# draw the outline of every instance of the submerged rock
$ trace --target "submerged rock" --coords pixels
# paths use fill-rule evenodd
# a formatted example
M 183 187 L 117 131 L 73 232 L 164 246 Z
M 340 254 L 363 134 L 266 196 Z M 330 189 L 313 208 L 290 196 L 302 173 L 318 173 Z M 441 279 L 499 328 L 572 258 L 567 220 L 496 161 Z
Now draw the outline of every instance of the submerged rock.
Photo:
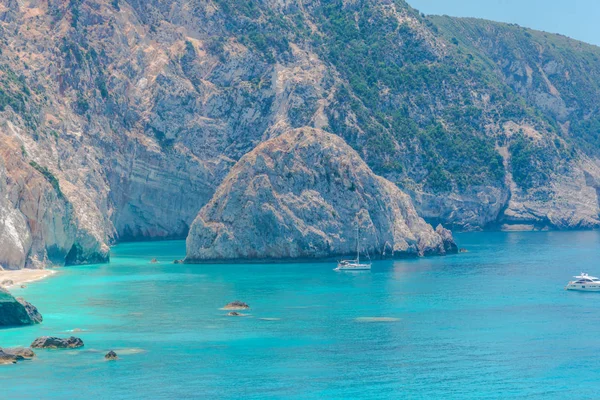
M 184 260 L 179 260 L 177 259 L 173 261 L 173 264 L 183 264 L 184 262 Z
M 30 359 L 34 357 L 35 357 L 35 353 L 29 348 L 22 347 L 18 347 L 16 348 L 1 348 L 0 351 L 3 351 L 4 353 L 12 355 L 26 359 Z
M 0 288 L 0 326 L 11 326 L 30 325 L 40 323 L 42 322 L 43 318 L 36 307 L 26 301 L 22 298 L 16 298 L 11 295 L 9 291 L 1 287 Z
M 409 197 L 393 183 L 374 174 L 358 154 L 339 137 L 317 129 L 302 128 L 293 130 L 261 144 L 243 157 L 232 169 L 211 200 L 200 212 L 192 225 L 187 240 L 187 262 L 240 259 L 270 259 L 277 260 L 355 255 L 356 249 L 356 223 L 360 224 L 361 249 L 379 257 L 417 256 L 455 252 L 456 247 L 448 230 L 437 232 L 418 215 Z
M 79 338 L 72 336 L 68 338 L 62 338 L 54 337 L 44 336 L 36 339 L 31 345 L 32 348 L 44 348 L 48 349 L 69 348 L 79 348 L 84 346 L 83 341 Z
M 230 312 L 226 315 L 231 316 L 241 316 L 241 314 L 237 312 L 233 311 L 231 312 Z
M 108 360 L 117 360 L 118 358 L 117 354 L 113 351 L 111 350 L 105 355 L 105 359 Z
M 243 302 L 239 301 L 236 300 L 236 301 L 230 303 L 223 307 L 223 309 L 228 310 L 245 310 L 250 308 L 251 307 L 247 304 Z
M 152 263 L 158 263 L 158 260 L 155 258 L 154 258 L 149 262 Z

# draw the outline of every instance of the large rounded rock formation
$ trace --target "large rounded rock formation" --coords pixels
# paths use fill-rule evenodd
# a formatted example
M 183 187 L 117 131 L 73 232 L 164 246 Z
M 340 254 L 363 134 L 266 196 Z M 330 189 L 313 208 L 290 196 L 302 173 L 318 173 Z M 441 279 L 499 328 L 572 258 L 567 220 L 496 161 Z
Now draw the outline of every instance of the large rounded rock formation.
M 280 260 L 304 258 L 322 258 L 354 254 L 356 250 L 357 224 L 360 228 L 360 250 L 377 257 L 414 256 L 445 253 L 455 248 L 451 235 L 438 233 L 418 215 L 409 197 L 391 182 L 374 174 L 358 154 L 339 137 L 317 129 L 302 128 L 291 131 L 263 143 L 240 159 L 217 190 L 210 202 L 202 209 L 192 225 L 187 240 L 187 262 L 196 262 L 240 259 L 249 260 Z

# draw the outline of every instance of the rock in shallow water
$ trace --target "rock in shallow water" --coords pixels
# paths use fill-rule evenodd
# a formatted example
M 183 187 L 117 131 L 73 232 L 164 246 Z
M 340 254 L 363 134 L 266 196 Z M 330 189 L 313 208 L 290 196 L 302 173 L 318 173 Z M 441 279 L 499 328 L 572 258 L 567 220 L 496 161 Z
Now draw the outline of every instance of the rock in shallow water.
M 248 309 L 251 307 L 249 305 L 243 302 L 239 301 L 236 300 L 236 301 L 230 303 L 223 307 L 223 309 L 228 310 L 243 310 Z
M 358 154 L 339 137 L 316 129 L 302 128 L 293 130 L 261 144 L 238 162 L 220 186 L 211 200 L 200 212 L 192 225 L 187 240 L 187 262 L 240 259 L 251 260 L 279 260 L 354 255 L 356 250 L 356 222 L 361 226 L 361 248 L 378 257 L 417 256 L 457 252 L 450 231 L 440 229 L 438 233 L 418 215 L 409 197 L 391 182 L 374 174 Z
M 19 359 L 23 358 L 12 354 L 9 354 L 1 350 L 0 351 L 0 365 L 3 364 L 12 364 L 16 363 Z
M 4 288 L 0 287 L 0 326 L 13 326 L 30 325 L 42 322 L 43 318 L 36 307 L 21 298 L 15 298 Z
M 35 357 L 35 353 L 29 348 L 19 347 L 15 348 L 4 348 L 0 349 L 0 351 L 4 352 L 4 353 L 12 355 L 26 359 L 30 359 L 34 357 Z
M 118 358 L 117 354 L 113 351 L 111 350 L 105 355 L 105 359 L 108 360 L 117 360 Z
M 44 336 L 36 339 L 31 345 L 32 348 L 44 348 L 48 349 L 67 348 L 76 348 L 83 347 L 84 345 L 83 341 L 79 338 L 72 336 L 68 338 L 63 338 Z

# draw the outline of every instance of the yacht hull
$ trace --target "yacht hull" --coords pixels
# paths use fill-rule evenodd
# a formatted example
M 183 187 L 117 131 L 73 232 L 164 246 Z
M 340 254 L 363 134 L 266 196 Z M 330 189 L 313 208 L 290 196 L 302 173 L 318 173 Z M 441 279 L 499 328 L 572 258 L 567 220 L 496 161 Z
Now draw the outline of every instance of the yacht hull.
M 569 283 L 565 288 L 565 290 L 582 291 L 596 291 L 600 292 L 600 284 L 573 284 Z

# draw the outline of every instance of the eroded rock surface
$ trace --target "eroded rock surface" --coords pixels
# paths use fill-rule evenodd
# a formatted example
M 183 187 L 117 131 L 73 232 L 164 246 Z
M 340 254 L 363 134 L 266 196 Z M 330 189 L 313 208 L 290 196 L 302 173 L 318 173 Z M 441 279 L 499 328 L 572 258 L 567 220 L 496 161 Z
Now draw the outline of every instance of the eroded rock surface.
M 35 357 L 35 353 L 29 348 L 19 347 L 15 347 L 17 348 L 0 348 L 0 352 L 1 351 L 7 354 L 12 355 L 23 358 L 24 359 L 30 359 L 34 357 Z
M 242 259 L 274 259 L 319 258 L 341 255 L 350 255 L 356 252 L 356 223 L 360 224 L 361 238 L 360 247 L 373 256 L 420 256 L 428 254 L 445 254 L 448 250 L 455 252 L 451 235 L 445 231 L 437 232 L 418 215 L 409 197 L 390 182 L 374 174 L 358 154 L 339 137 L 317 129 L 303 128 L 293 130 L 260 145 L 237 163 L 207 205 L 201 210 L 192 227 L 187 240 L 187 261 Z
M 76 348 L 83 347 L 84 345 L 83 341 L 79 338 L 72 336 L 68 338 L 62 338 L 46 336 L 37 338 L 31 345 L 31 348 L 57 349 L 68 348 Z
M 13 364 L 17 362 L 20 358 L 21 357 L 11 354 L 9 354 L 1 350 L 0 351 L 0 365 L 5 364 Z
M 246 310 L 250 308 L 251 307 L 247 304 L 238 300 L 236 300 L 224 306 L 223 309 L 228 310 Z

